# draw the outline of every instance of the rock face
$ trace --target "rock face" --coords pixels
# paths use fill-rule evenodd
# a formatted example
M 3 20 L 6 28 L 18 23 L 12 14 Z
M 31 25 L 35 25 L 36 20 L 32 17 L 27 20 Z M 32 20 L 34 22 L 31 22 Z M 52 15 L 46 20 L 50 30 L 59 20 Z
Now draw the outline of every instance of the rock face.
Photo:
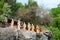
M 16 28 L 12 28 L 8 27 L 6 28 L 0 28 L 0 40 L 36 40 L 36 36 L 39 37 L 39 40 L 52 40 L 51 37 L 52 39 L 52 35 L 50 31 L 48 30 L 47 29 L 44 33 L 43 31 L 39 33 L 34 32 L 26 30 L 21 29 L 19 30 Z
M 11 40 L 16 38 L 13 38 L 13 36 L 16 37 L 15 34 L 16 36 L 16 32 L 14 30 L 16 29 L 4 28 L 0 28 L 0 40 Z
M 8 28 L 0 28 L 0 40 L 36 40 L 36 32 L 35 32 L 24 30 L 20 29 L 22 30 L 19 30 L 15 28 L 14 29 Z
M 39 38 L 39 40 L 52 40 L 52 32 L 48 30 L 44 31 L 39 32 L 41 33 L 37 33 L 37 34 Z
M 26 31 L 23 30 L 21 32 L 23 36 L 24 34 L 25 39 L 24 37 L 24 40 L 36 40 L 36 32 L 28 31 L 24 30 Z

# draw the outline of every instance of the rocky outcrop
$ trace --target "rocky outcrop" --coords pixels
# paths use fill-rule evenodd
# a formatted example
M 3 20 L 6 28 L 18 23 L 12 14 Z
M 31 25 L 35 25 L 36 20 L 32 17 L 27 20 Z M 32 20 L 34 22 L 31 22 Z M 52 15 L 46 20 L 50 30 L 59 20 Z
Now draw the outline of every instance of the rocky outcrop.
M 36 32 L 29 31 L 21 29 L 22 30 L 19 30 L 15 28 L 11 29 L 13 28 L 0 28 L 0 40 L 36 40 Z
M 24 37 L 24 40 L 36 40 L 36 32 L 29 31 L 25 30 L 26 31 L 23 30 L 21 32 L 23 36 L 24 34 L 25 39 Z
M 49 30 L 45 30 L 47 31 L 42 31 L 39 33 L 37 33 L 37 35 L 39 38 L 39 40 L 52 40 L 52 32 Z
M 0 28 L 0 40 L 36 40 L 36 37 L 39 37 L 39 40 L 53 40 L 51 39 L 52 37 L 51 31 L 47 30 L 44 32 L 43 31 L 39 33 L 34 32 L 26 30 L 21 29 L 19 30 L 16 28 L 12 28 L 9 27 L 5 28 Z

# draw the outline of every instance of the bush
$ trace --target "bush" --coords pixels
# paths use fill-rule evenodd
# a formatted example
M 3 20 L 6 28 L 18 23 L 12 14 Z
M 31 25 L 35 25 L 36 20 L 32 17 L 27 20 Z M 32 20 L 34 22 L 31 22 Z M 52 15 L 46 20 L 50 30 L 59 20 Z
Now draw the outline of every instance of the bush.
M 2 21 L 3 23 L 4 19 L 4 18 L 1 14 L 0 17 L 0 21 Z
M 52 27 L 47 27 L 47 29 L 52 31 L 52 36 L 53 40 L 60 40 L 60 30 L 58 28 Z

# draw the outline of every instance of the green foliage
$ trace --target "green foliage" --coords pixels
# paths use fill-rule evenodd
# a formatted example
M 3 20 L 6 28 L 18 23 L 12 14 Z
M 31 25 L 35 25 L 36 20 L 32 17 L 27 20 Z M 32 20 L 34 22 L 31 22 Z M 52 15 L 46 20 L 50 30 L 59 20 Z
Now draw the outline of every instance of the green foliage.
M 38 6 L 37 2 L 33 0 L 28 0 L 28 5 L 29 7 L 34 6 Z
M 60 30 L 60 6 L 59 8 L 60 5 L 57 6 L 59 7 L 55 8 L 53 8 L 52 7 L 51 12 L 53 16 L 53 20 L 51 25 L 55 27 L 58 27 Z
M 3 14 L 3 10 L 4 9 L 0 8 L 0 15 Z
M 11 6 L 7 3 L 2 2 L 4 1 L 0 1 L 0 15 L 4 13 L 5 14 L 11 14 L 12 13 L 10 8 Z
M 52 31 L 52 36 L 53 40 L 60 40 L 60 30 L 57 28 L 50 26 L 51 27 L 47 27 L 47 29 Z
M 11 6 L 7 4 L 9 3 L 4 3 L 3 8 L 3 13 L 4 13 L 6 14 L 11 13 L 11 9 L 10 8 Z
M 58 7 L 56 8 L 52 8 L 51 11 L 52 15 L 53 13 L 53 17 L 57 17 L 58 14 L 60 14 L 60 8 Z
M 60 7 L 60 4 L 58 4 L 58 7 Z
M 2 8 L 4 4 L 4 2 L 0 1 L 0 8 Z
M 0 16 L 0 21 L 2 21 L 3 23 L 4 18 L 1 14 Z
M 4 1 L 0 1 L 0 16 L 3 12 L 3 9 Z
M 18 9 L 20 9 L 24 8 L 24 5 L 22 3 L 18 2 L 16 3 L 12 3 L 11 5 L 12 15 L 10 16 L 14 16 L 12 17 L 16 16 L 16 11 L 17 13 Z
M 21 3 L 13 3 L 11 7 L 12 10 L 17 11 L 18 9 L 23 7 L 23 4 Z

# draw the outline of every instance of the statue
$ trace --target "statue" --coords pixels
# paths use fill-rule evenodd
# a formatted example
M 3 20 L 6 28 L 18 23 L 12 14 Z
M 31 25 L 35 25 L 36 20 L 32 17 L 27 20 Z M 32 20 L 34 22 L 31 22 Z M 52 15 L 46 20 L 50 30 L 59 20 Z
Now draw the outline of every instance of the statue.
M 41 30 L 39 26 L 37 24 L 36 28 L 36 32 L 39 33 L 40 33 Z
M 28 29 L 30 32 L 31 27 L 30 23 L 28 23 Z
M 11 28 L 13 28 L 14 24 L 14 20 L 12 18 L 11 24 Z
M 24 21 L 23 28 L 25 31 L 26 29 L 26 25 Z
M 18 25 L 18 30 L 20 30 L 20 20 L 18 20 L 17 27 Z
M 33 23 L 32 25 L 32 31 L 34 31 L 34 28 L 35 30 Z

